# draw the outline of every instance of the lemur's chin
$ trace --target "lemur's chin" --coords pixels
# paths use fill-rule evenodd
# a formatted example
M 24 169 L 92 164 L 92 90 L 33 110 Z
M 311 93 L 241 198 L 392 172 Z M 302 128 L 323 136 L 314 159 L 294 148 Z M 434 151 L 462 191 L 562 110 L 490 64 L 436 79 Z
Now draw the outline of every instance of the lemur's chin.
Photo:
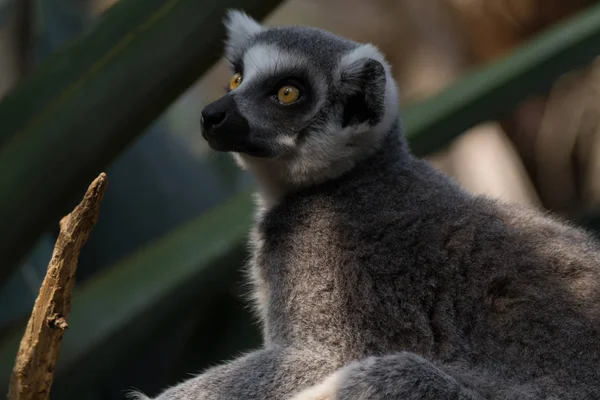
M 250 143 L 250 142 L 237 142 L 225 141 L 221 140 L 207 139 L 209 145 L 213 150 L 221 152 L 228 152 L 245 154 L 253 157 L 260 158 L 273 158 L 276 156 L 271 149 Z
M 220 128 L 208 130 L 202 129 L 203 138 L 208 142 L 210 148 L 219 152 L 231 152 L 245 154 L 259 158 L 273 158 L 277 156 L 271 146 L 265 143 L 260 143 L 251 139 L 251 134 L 247 132 L 243 134 L 235 129 L 228 129 L 224 126 L 225 130 Z

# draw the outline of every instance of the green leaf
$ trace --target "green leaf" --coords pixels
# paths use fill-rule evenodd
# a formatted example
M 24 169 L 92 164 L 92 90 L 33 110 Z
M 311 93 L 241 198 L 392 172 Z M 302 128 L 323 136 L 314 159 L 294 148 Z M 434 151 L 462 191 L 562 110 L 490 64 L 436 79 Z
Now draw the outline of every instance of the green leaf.
M 4 26 L 7 20 L 8 19 L 13 7 L 14 0 L 0 0 L 0 29 Z
M 0 283 L 4 280 L 45 229 L 68 211 L 70 205 L 93 178 L 217 60 L 221 53 L 224 34 L 222 19 L 226 8 L 241 8 L 260 20 L 281 0 L 146 0 L 117 2 L 92 30 L 48 59 L 11 94 L 0 105 L 0 168 L 3 172 L 0 181 L 0 252 L 3 262 L 0 271 Z
M 445 146 L 455 137 L 480 122 L 498 118 L 528 96 L 546 90 L 562 74 L 576 68 L 586 65 L 600 53 L 600 3 L 559 24 L 558 24 L 514 51 L 496 63 L 473 72 L 457 83 L 433 98 L 407 110 L 404 120 L 406 130 L 413 152 L 421 156 L 431 153 Z

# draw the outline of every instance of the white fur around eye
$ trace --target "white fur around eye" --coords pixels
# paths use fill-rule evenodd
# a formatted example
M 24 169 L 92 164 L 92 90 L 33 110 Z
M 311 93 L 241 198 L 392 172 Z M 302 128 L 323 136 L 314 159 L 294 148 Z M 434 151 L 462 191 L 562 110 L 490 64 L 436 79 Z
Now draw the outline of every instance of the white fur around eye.
M 310 61 L 304 56 L 287 51 L 271 44 L 257 44 L 244 51 L 243 55 L 244 73 L 244 79 L 240 87 L 247 85 L 256 80 L 267 79 L 278 74 L 279 71 L 284 71 L 292 69 L 306 69 L 310 78 L 310 84 L 311 88 L 314 92 L 314 99 L 316 99 L 316 103 L 312 109 L 319 110 L 325 100 L 325 94 L 327 90 L 327 83 L 321 72 L 311 67 Z

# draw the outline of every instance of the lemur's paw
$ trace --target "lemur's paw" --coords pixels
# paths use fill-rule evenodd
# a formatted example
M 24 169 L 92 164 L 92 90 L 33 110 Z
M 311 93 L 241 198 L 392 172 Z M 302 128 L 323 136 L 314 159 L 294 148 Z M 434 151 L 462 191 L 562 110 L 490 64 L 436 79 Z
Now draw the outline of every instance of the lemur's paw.
M 130 400 L 151 400 L 150 398 L 140 391 L 136 390 L 129 390 L 125 395 L 125 399 Z
M 292 400 L 334 400 L 344 374 L 346 369 L 340 369 L 327 377 L 325 380 L 318 384 L 302 391 L 290 399 Z

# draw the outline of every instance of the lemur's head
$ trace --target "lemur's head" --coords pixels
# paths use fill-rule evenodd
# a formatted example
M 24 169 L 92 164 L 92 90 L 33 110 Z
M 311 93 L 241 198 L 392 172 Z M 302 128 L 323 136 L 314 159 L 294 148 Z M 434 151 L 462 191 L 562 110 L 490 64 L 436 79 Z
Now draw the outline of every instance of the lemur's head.
M 225 20 L 227 32 L 226 56 L 232 66 L 232 75 L 227 94 L 202 110 L 202 132 L 211 147 L 219 151 L 233 152 L 240 163 L 254 172 L 261 166 L 272 170 L 272 178 L 281 180 L 280 184 L 295 185 L 317 182 L 338 175 L 351 167 L 357 160 L 373 152 L 398 118 L 398 95 L 388 65 L 380 52 L 371 44 L 360 44 L 319 29 L 304 27 L 282 27 L 266 28 L 242 12 L 229 11 Z

